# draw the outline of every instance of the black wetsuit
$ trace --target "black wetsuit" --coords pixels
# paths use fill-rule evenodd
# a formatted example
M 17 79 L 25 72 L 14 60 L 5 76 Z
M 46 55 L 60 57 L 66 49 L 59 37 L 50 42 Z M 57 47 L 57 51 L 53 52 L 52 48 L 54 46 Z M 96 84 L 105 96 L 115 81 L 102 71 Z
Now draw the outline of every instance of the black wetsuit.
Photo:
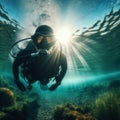
M 30 43 L 26 48 L 26 49 L 19 52 L 16 59 L 15 60 L 13 64 L 13 71 L 14 79 L 17 81 L 19 81 L 19 67 L 20 67 L 22 74 L 28 80 L 29 84 L 30 84 L 38 80 L 39 80 L 41 84 L 45 85 L 49 82 L 50 78 L 56 77 L 55 78 L 55 82 L 56 80 L 55 86 L 54 84 L 53 88 L 50 88 L 51 90 L 57 88 L 57 87 L 61 82 L 66 73 L 67 67 L 67 61 L 65 55 L 60 51 L 53 50 L 55 51 L 48 54 L 42 51 L 44 51 L 42 48 L 41 52 L 38 53 L 40 54 L 35 54 L 38 52 L 35 48 L 33 44 Z M 19 85 L 18 86 L 19 88 Z

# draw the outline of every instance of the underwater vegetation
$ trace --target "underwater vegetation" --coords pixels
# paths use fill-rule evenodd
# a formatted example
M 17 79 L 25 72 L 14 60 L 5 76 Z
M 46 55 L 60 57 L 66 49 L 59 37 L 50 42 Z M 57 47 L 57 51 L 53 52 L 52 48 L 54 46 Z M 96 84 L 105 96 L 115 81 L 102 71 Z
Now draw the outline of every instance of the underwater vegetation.
M 11 80 L 10 82 L 9 80 L 2 77 L 0 77 L 0 120 L 29 120 L 27 119 L 31 120 L 35 120 L 36 115 L 37 111 L 37 108 L 39 108 L 38 102 L 36 100 L 36 96 L 32 94 L 33 95 L 31 95 L 27 93 L 21 93 L 15 86 L 14 82 Z M 34 113 L 32 116 L 31 113 Z M 34 109 L 31 108 L 36 108 Z
M 65 105 L 59 105 L 55 107 L 53 116 L 54 120 L 95 120 L 95 119 L 89 111 L 90 110 L 86 107 L 87 108 L 82 108 L 71 104 L 67 104 Z
M 20 117 L 22 116 L 23 116 L 23 115 L 22 110 L 23 112 L 23 107 L 22 106 L 17 104 L 16 101 L 15 95 L 14 94 L 10 89 L 6 88 L 0 88 L 0 120 L 20 120 L 21 119 L 25 120 L 24 117 Z
M 29 100 L 29 96 L 26 95 L 26 100 L 24 97 L 24 100 L 20 99 L 22 100 L 17 99 L 19 100 L 16 99 L 17 95 L 16 97 L 15 94 L 10 89 L 6 88 L 0 88 L 0 120 L 34 120 L 36 119 L 37 109 L 38 108 L 39 108 L 38 102 L 34 99 L 35 100 Z
M 118 98 L 118 96 L 114 91 L 112 92 L 106 92 L 101 95 L 96 99 L 95 104 L 95 115 L 98 120 L 120 120 L 120 98 Z
M 16 100 L 15 102 L 15 98 L 14 94 L 10 89 L 6 88 L 0 88 L 0 108 L 5 107 L 11 106 L 15 104 Z
M 120 84 L 120 80 L 118 80 L 118 77 L 114 77 L 116 78 L 110 78 L 98 81 L 91 82 L 84 85 L 80 88 L 73 91 L 79 91 L 79 95 L 75 98 L 73 95 L 74 102 L 68 102 L 68 104 L 65 104 L 65 103 L 55 106 L 54 110 L 53 111 L 53 119 L 56 120 L 95 120 L 120 120 Z M 71 91 L 71 94 L 76 94 L 73 92 Z M 78 102 L 75 102 L 76 101 Z
M 54 110 L 53 111 L 53 119 L 56 120 L 120 120 L 120 99 L 119 92 L 117 92 L 113 90 L 111 91 L 103 92 L 97 97 L 96 98 L 94 101 L 92 101 L 91 105 L 87 105 L 86 103 L 86 105 L 82 104 L 80 105 L 76 105 L 69 103 L 61 105 L 59 105 L 55 106 Z M 94 106 L 93 108 L 93 104 L 94 102 Z M 80 98 L 79 100 L 81 100 Z

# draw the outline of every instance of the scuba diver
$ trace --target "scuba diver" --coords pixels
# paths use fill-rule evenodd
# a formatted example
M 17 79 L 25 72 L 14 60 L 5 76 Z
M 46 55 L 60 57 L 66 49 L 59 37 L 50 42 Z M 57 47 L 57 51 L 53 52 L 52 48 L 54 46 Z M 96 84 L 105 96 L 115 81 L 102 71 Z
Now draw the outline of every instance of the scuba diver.
M 56 89 L 61 83 L 61 82 L 65 75 L 67 70 L 67 61 L 65 56 L 62 52 L 61 46 L 60 44 L 58 45 L 54 36 L 54 33 L 52 28 L 46 25 L 40 25 L 36 30 L 33 36 L 31 36 L 31 39 L 25 49 L 24 49 L 19 52 L 18 53 L 13 63 L 13 69 L 14 81 L 18 87 L 21 91 L 31 90 L 32 88 L 32 83 L 39 81 L 41 85 L 45 86 L 52 81 L 52 85 L 47 88 L 51 91 Z M 26 88 L 25 86 L 20 80 L 20 74 L 21 72 L 21 76 L 28 82 L 28 86 Z

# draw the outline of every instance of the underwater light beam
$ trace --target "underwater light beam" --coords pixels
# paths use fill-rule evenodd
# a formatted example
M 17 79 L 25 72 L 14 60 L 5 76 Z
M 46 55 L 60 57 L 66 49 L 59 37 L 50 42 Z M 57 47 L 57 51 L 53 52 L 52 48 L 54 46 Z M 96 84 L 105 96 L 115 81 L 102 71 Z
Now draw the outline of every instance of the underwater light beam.
M 66 27 L 61 27 L 57 28 L 57 30 L 55 32 L 56 39 L 63 45 L 64 44 L 69 44 L 70 41 L 72 36 L 72 32 L 70 31 L 71 29 L 70 28 L 65 26 Z
M 92 82 L 100 80 L 106 80 L 104 79 L 108 80 L 110 78 L 116 77 L 120 77 L 120 72 L 119 71 L 115 71 L 110 73 L 104 73 L 96 75 L 97 74 L 91 74 L 93 75 L 90 74 L 86 76 L 86 74 L 85 74 L 81 76 L 75 74 L 77 73 L 73 73 L 72 71 L 70 71 L 66 74 L 68 75 L 66 76 L 62 83 L 62 86 L 68 86 L 75 85 L 76 86 L 82 83 L 90 82 L 94 81 Z M 68 81 L 69 78 L 69 83 Z

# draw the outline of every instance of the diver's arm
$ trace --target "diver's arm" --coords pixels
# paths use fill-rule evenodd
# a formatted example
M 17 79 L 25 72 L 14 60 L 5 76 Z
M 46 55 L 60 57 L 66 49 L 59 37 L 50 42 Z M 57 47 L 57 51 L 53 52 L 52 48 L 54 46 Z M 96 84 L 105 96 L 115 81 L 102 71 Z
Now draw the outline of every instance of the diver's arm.
M 19 77 L 19 66 L 27 60 L 31 58 L 31 57 L 35 57 L 39 55 L 39 53 L 35 52 L 37 53 L 31 53 L 31 51 L 23 50 L 20 52 L 19 52 L 13 64 L 13 69 L 14 81 L 18 87 L 21 91 L 25 91 L 26 89 L 24 85 L 20 82 Z
M 67 69 L 67 62 L 66 58 L 64 54 L 62 54 L 61 57 L 60 63 L 61 69 L 60 73 L 56 76 L 56 83 L 59 84 L 60 84 L 66 73 Z
M 28 52 L 24 50 L 19 53 L 18 54 L 13 64 L 13 72 L 15 80 L 19 80 L 19 66 L 26 61 L 26 60 L 32 58 L 30 57 L 34 57 L 38 56 L 38 53 L 26 53 Z
M 19 80 L 19 72 L 18 68 L 19 70 L 20 60 L 19 59 L 15 59 L 14 63 L 13 64 L 13 72 L 14 78 L 15 80 Z
M 19 66 L 21 63 L 20 59 L 16 59 L 13 64 L 13 69 L 14 81 L 19 89 L 22 91 L 25 91 L 26 89 L 24 85 L 20 82 L 19 77 Z
M 61 70 L 59 74 L 55 77 L 56 83 L 52 85 L 52 86 L 48 89 L 52 91 L 56 89 L 61 83 L 61 82 L 65 75 L 67 70 L 67 62 L 66 58 L 64 54 L 62 54 L 60 62 Z
M 22 63 L 24 60 L 23 55 L 24 57 L 25 52 L 24 51 L 20 51 L 22 52 L 19 52 L 16 58 L 13 63 L 13 73 L 15 81 L 17 81 L 15 80 L 19 81 L 19 67 Z
M 22 63 L 22 62 L 25 60 L 20 57 L 18 56 L 20 55 L 18 55 L 13 64 L 13 71 L 14 81 L 18 87 L 21 91 L 25 91 L 26 89 L 24 85 L 20 82 L 19 77 L 19 67 Z

